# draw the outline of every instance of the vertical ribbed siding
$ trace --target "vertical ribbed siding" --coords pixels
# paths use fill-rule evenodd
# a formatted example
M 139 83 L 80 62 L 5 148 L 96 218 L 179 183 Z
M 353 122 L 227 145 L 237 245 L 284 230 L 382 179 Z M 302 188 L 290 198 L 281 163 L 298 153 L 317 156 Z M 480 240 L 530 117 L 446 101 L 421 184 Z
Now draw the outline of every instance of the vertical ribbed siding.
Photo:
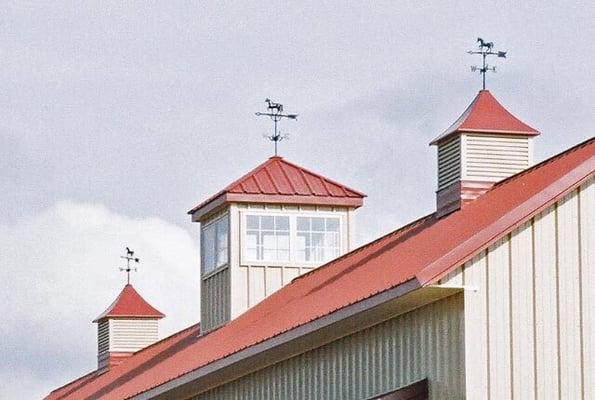
M 463 180 L 495 182 L 513 175 L 529 167 L 531 162 L 530 142 L 528 137 L 517 136 L 489 135 L 480 135 L 466 134 L 461 136 L 465 143 L 464 147 L 465 151 L 463 157 Z
M 595 393 L 593 366 L 595 362 L 594 330 L 595 290 L 595 178 L 591 180 L 496 243 L 444 279 L 441 283 L 457 285 L 462 284 L 479 289 L 465 291 L 465 330 L 467 399 L 591 399 Z
M 109 338 L 110 331 L 109 330 L 109 320 L 104 320 L 98 323 L 98 355 L 106 354 L 109 350 L 110 343 Z
M 230 276 L 229 266 L 202 280 L 201 291 L 201 331 L 206 332 L 228 321 L 230 309 Z
M 316 267 L 294 266 L 283 266 L 245 265 L 241 265 L 238 271 L 245 286 L 246 300 L 246 307 L 249 308 L 253 306 L 278 290 L 282 287 L 289 283 L 295 278 L 314 269 Z
M 438 145 L 438 190 L 442 189 L 461 178 L 461 138 L 457 136 L 443 144 Z
M 393 390 L 427 377 L 429 381 L 431 399 L 464 399 L 463 322 L 463 296 L 459 294 L 433 303 L 331 343 L 261 370 L 197 396 L 194 400 L 211 399 L 240 400 L 282 400 L 297 399 L 354 400 L 364 399 Z
M 158 319 L 110 319 L 110 332 L 109 351 L 114 352 L 134 352 L 152 344 L 158 340 Z

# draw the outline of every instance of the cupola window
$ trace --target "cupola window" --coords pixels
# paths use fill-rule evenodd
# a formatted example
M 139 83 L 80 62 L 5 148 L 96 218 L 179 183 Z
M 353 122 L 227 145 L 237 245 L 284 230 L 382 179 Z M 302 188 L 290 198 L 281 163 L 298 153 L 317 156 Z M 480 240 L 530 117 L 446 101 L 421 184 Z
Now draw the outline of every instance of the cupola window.
M 340 253 L 340 241 L 339 218 L 327 217 L 297 217 L 297 232 L 296 255 L 297 261 L 316 262 L 324 262 L 336 258 Z
M 340 217 L 329 217 L 286 215 L 247 214 L 245 218 L 243 260 L 247 262 L 318 263 L 329 261 L 339 256 L 341 250 Z
M 290 257 L 290 235 L 289 216 L 257 215 L 248 215 L 246 218 L 246 257 L 251 260 L 274 261 L 289 261 Z
M 206 274 L 228 263 L 229 231 L 229 224 L 227 215 L 226 215 L 205 226 L 202 230 L 201 243 L 201 259 L 203 271 Z

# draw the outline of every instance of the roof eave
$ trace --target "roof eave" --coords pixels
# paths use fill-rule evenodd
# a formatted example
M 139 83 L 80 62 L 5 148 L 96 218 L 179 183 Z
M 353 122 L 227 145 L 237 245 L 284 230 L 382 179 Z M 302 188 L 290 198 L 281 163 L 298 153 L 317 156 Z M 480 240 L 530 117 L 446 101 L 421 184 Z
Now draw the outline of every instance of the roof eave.
M 91 322 L 96 323 L 98 323 L 104 320 L 109 319 L 161 319 L 165 317 L 165 314 L 160 313 L 159 315 L 103 315 L 98 317 Z
M 489 134 L 493 134 L 504 135 L 506 134 L 514 136 L 521 136 L 534 137 L 540 135 L 540 132 L 535 130 L 531 131 L 520 131 L 504 130 L 482 129 L 476 129 L 472 128 L 470 129 L 464 128 L 466 129 L 457 129 L 452 131 L 448 133 L 444 133 L 433 140 L 429 145 L 437 145 L 444 142 L 458 134 L 472 133 Z
M 192 396 L 216 386 L 218 382 L 230 380 L 235 376 L 241 376 L 280 361 L 289 357 L 297 351 L 302 352 L 394 317 L 422 306 L 460 292 L 464 288 L 450 287 L 421 287 L 418 281 L 414 278 L 387 290 L 352 304 L 254 345 L 180 376 L 132 397 L 134 399 L 162 399 Z
M 276 204 L 299 205 L 308 205 L 329 206 L 358 208 L 362 206 L 365 195 L 354 197 L 305 196 L 295 195 L 266 194 L 223 193 L 211 201 L 193 209 L 188 212 L 192 217 L 192 222 L 200 222 L 205 216 L 214 212 L 227 204 L 234 203 L 253 203 Z
M 595 162 L 595 155 L 582 163 L 533 196 L 510 211 L 491 224 L 421 270 L 416 276 L 422 286 L 434 283 L 469 260 L 479 252 L 488 247 L 500 238 L 509 233 L 581 185 L 592 176 Z

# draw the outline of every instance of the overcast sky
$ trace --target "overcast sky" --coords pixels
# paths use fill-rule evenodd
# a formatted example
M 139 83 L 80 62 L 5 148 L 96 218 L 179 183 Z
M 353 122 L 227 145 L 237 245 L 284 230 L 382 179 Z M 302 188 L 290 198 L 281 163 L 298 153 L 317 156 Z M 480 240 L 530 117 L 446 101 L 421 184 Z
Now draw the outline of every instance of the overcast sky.
M 357 214 L 358 240 L 360 244 L 433 210 L 436 181 L 435 149 L 427 144 L 458 117 L 480 89 L 480 79 L 468 66 L 480 61 L 466 54 L 480 35 L 510 53 L 507 60 L 495 60 L 499 72 L 488 76 L 488 88 L 514 114 L 542 132 L 535 147 L 538 161 L 592 136 L 595 125 L 595 81 L 592 77 L 595 34 L 595 4 L 589 1 L 434 2 L 417 0 L 392 2 L 224 2 L 98 3 L 86 2 L 34 4 L 4 2 L 0 12 L 0 311 L 5 321 L 0 327 L 0 398 L 34 398 L 96 367 L 96 327 L 90 322 L 117 296 L 125 278 L 117 270 L 123 245 L 134 247 L 143 261 L 133 279 L 137 288 L 154 305 L 167 314 L 162 331 L 165 336 L 198 320 L 198 226 L 191 223 L 186 211 L 271 155 L 273 146 L 262 137 L 271 130 L 270 121 L 255 117 L 267 96 L 284 104 L 286 111 L 300 113 L 299 120 L 281 124 L 291 139 L 280 144 L 281 156 L 368 194 L 365 205 Z

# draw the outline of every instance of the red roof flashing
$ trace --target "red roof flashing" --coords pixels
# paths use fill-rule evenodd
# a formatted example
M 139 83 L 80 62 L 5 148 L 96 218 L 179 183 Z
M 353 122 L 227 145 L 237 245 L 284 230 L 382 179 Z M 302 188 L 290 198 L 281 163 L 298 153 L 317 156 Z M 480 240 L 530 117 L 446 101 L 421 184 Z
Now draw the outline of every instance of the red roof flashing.
M 287 161 L 280 157 L 275 156 L 270 158 L 245 175 L 232 183 L 216 194 L 187 212 L 193 214 L 202 210 L 218 200 L 225 202 L 255 202 L 301 204 L 336 205 L 358 207 L 362 205 L 364 194 Z
M 429 144 L 434 145 L 449 138 L 457 133 L 464 132 L 492 134 L 505 134 L 510 135 L 533 136 L 539 135 L 538 131 L 521 121 L 504 108 L 488 90 L 481 90 L 461 116 L 444 132 Z
M 570 191 L 595 174 L 595 138 L 586 142 L 501 183 L 466 207 L 441 218 L 430 215 L 376 240 L 295 280 L 224 326 L 198 339 L 188 340 L 184 346 L 173 345 L 152 358 L 144 351 L 71 393 L 71 399 L 91 398 L 122 399 L 141 393 L 235 353 L 329 314 L 335 311 L 407 282 L 414 282 L 419 286 L 430 285 Z
M 96 318 L 93 322 L 98 322 L 104 319 L 109 318 L 151 318 L 160 319 L 166 316 L 165 315 L 153 307 L 145 300 L 138 293 L 131 284 L 127 284 L 114 301 L 103 313 Z

